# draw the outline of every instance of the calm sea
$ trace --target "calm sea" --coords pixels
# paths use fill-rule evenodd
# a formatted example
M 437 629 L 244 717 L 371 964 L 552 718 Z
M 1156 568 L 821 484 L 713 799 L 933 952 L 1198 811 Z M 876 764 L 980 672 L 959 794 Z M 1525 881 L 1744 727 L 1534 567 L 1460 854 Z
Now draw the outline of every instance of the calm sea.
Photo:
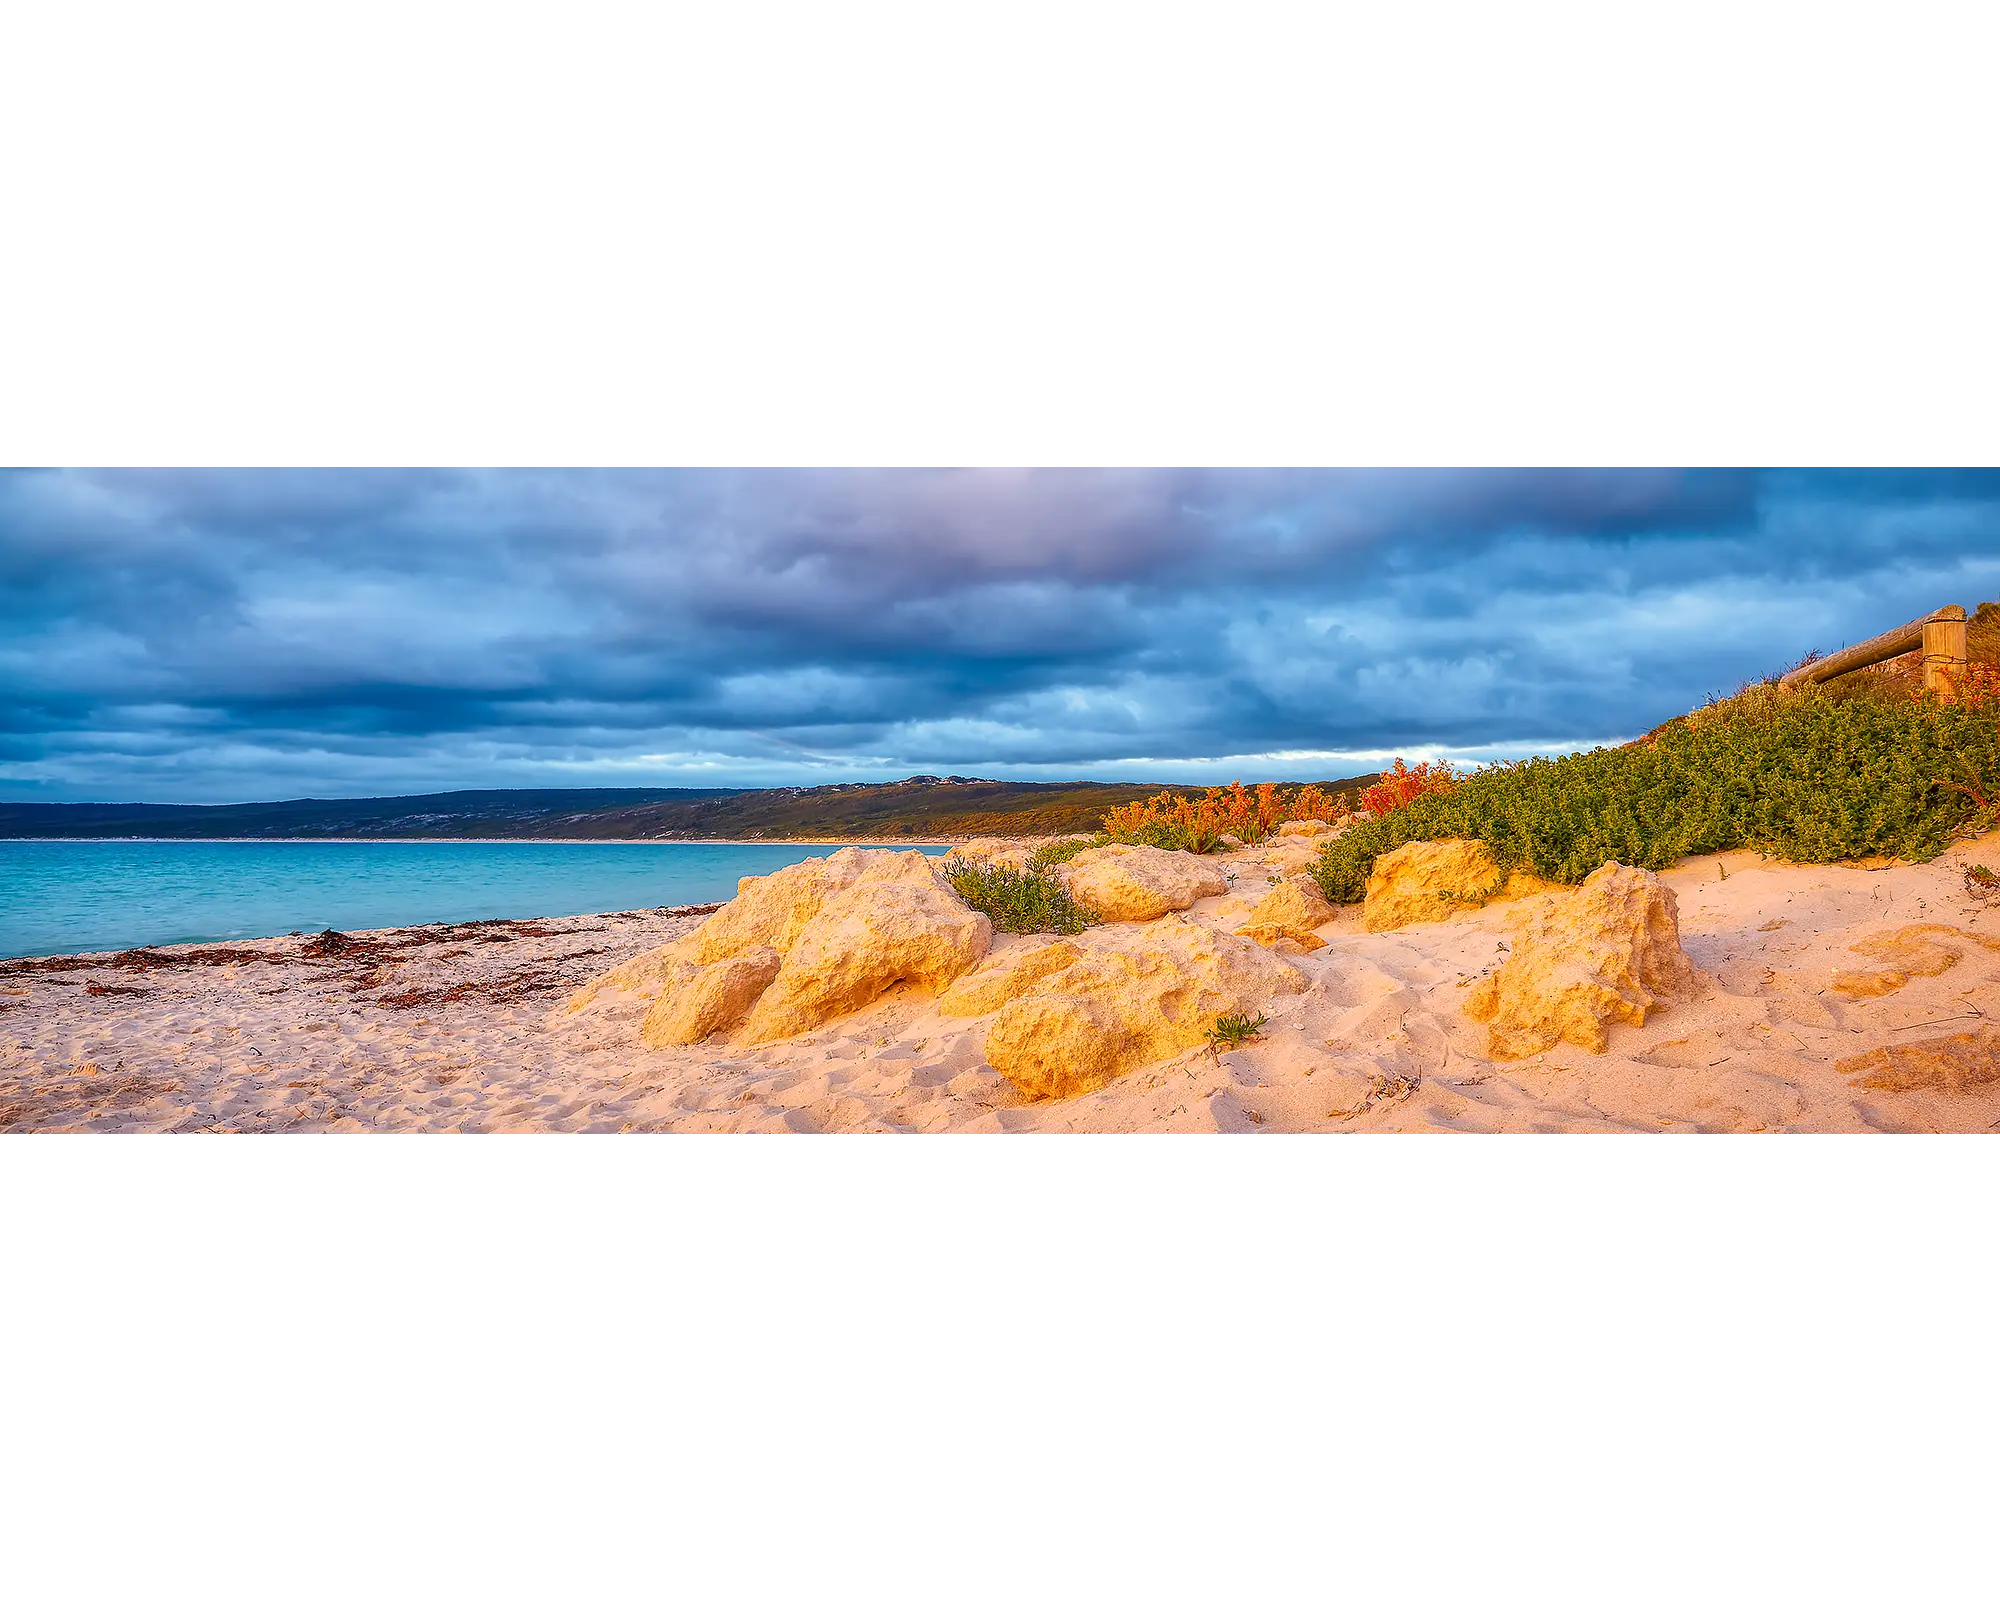
M 832 845 L 653 843 L 525 843 L 0 841 L 0 958 L 119 949 L 143 945 L 263 937 L 288 933 L 576 914 L 717 901 L 734 895 L 738 877 L 764 874 L 837 848 Z

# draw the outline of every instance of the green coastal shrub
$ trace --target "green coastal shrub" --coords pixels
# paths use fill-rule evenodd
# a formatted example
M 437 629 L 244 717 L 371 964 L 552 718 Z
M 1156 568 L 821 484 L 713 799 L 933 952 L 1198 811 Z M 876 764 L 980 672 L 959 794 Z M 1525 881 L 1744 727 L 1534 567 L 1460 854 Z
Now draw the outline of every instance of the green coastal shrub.
M 1098 847 L 1111 842 L 1108 835 L 1100 833 L 1092 836 L 1059 840 L 1043 846 L 1034 852 L 1030 858 L 1030 868 L 1045 868 L 1066 863 L 1085 850 Z
M 1021 934 L 1046 932 L 1066 935 L 1077 934 L 1097 920 L 1071 897 L 1067 889 L 1052 872 L 1032 868 L 1026 871 L 1002 864 L 955 862 L 945 868 L 946 881 L 967 905 L 987 915 L 1000 931 Z
M 1357 823 L 1324 847 L 1311 874 L 1332 902 L 1360 901 L 1375 857 L 1411 841 L 1460 838 L 1484 840 L 1503 871 L 1522 869 L 1571 885 L 1608 860 L 1656 870 L 1687 856 L 1734 848 L 1752 848 L 1792 862 L 1824 862 L 1878 855 L 1928 860 L 2000 792 L 2000 722 L 1992 702 L 1946 705 L 1921 697 L 1838 697 L 1814 688 L 1788 693 L 1760 686 L 1671 722 L 1634 744 L 1555 759 L 1539 758 L 1486 768 L 1443 793 L 1421 796 L 1402 809 Z

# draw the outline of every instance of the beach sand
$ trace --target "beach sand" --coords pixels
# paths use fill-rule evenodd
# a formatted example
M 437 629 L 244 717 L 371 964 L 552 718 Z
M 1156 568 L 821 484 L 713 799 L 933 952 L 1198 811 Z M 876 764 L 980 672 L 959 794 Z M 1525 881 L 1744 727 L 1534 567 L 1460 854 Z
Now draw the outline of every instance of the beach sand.
M 1196 1050 L 1071 1100 L 1030 1101 L 986 1065 L 980 1041 L 992 1018 L 946 1020 L 927 997 L 902 991 L 798 1039 L 741 1050 L 725 1039 L 655 1051 L 637 1040 L 644 1001 L 611 994 L 573 1016 L 563 1006 L 577 986 L 623 959 L 693 929 L 698 916 L 663 910 L 363 933 L 352 948 L 323 950 L 301 937 L 238 942 L 239 961 L 208 947 L 0 968 L 0 1129 L 12 1132 L 1527 1132 L 1973 1132 L 2000 1126 L 2000 1082 L 1935 1085 L 1921 1045 L 1999 1030 L 2000 916 L 1966 881 L 1967 864 L 2000 868 L 2000 836 L 1956 846 L 1936 863 L 1879 868 L 1789 866 L 1744 852 L 1691 860 L 1662 875 L 1678 894 L 1683 945 L 1701 973 L 1700 991 L 1637 1026 L 1613 1025 L 1604 1055 L 1565 1044 L 1524 1062 L 1487 1059 L 1484 1028 L 1461 1015 L 1468 984 L 1501 957 L 1512 905 L 1501 901 L 1444 922 L 1367 935 L 1353 906 L 1322 930 L 1324 950 L 1286 957 L 1313 981 L 1306 993 L 1275 998 L 1262 1040 L 1218 1055 Z M 1189 918 L 1231 929 L 1270 884 L 1252 857 L 1223 857 L 1232 891 L 1197 903 Z M 1917 926 L 1926 956 L 1898 987 L 1867 995 L 1883 963 L 1850 948 L 1866 937 Z M 1979 1060 L 1978 1048 L 1954 1046 L 1943 1058 Z M 1887 1048 L 1867 1070 L 1854 1058 Z

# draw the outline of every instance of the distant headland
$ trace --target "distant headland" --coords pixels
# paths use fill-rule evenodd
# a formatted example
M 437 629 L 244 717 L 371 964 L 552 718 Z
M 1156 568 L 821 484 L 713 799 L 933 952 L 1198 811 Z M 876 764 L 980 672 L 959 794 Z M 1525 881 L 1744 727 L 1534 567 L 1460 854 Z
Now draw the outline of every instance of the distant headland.
M 1093 831 L 1106 810 L 1163 792 L 1199 794 L 1201 790 L 1161 784 L 1037 783 L 922 775 L 891 783 L 757 789 L 638 788 L 473 790 L 385 798 L 309 799 L 243 804 L 0 803 L 0 839 L 629 840 L 843 840 L 1045 835 Z M 1376 774 L 1321 783 L 1328 793 L 1366 788 Z

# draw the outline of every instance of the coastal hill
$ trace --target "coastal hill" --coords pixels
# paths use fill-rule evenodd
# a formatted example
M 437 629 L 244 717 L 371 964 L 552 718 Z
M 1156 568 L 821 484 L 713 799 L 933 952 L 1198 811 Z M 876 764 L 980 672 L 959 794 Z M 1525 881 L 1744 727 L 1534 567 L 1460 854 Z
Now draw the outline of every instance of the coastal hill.
M 178 838 L 183 839 L 858 839 L 1051 834 L 1094 830 L 1104 810 L 1162 792 L 1201 793 L 1183 786 L 1065 782 L 1021 783 L 958 777 L 920 776 L 889 784 L 843 784 L 777 789 L 595 789 L 479 790 L 371 799 L 311 799 L 234 805 L 0 803 L 0 837 L 50 839 Z M 1373 775 L 1321 783 L 1328 792 L 1356 790 L 1374 781 Z

